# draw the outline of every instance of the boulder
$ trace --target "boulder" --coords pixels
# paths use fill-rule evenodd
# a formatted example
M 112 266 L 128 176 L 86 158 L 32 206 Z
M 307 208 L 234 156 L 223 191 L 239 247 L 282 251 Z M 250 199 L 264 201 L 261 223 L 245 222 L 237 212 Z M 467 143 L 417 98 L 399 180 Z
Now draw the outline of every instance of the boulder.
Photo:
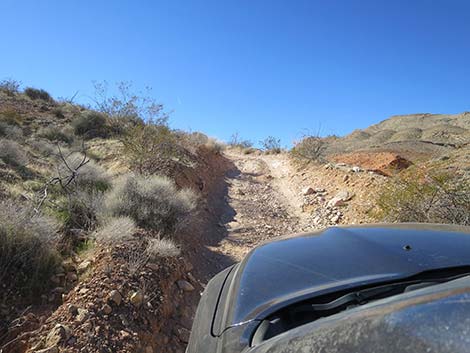
M 178 287 L 182 290 L 186 292 L 189 292 L 194 290 L 195 289 L 193 285 L 189 282 L 185 280 L 178 280 L 177 283 Z

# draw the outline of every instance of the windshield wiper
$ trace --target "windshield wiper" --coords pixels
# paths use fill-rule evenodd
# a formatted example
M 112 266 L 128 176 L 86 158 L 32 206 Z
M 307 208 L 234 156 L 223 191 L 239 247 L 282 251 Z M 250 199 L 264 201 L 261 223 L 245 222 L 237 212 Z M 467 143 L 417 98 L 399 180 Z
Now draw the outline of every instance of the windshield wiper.
M 301 305 L 294 308 L 294 311 L 298 312 L 313 311 L 322 311 L 333 310 L 345 306 L 353 304 L 362 305 L 367 303 L 372 300 L 384 298 L 388 296 L 405 292 L 408 289 L 417 289 L 454 280 L 461 277 L 469 275 L 467 274 L 461 274 L 451 277 L 430 279 L 414 280 L 392 283 L 375 287 L 363 289 L 361 290 L 348 293 L 327 303 L 317 304 L 317 303 Z

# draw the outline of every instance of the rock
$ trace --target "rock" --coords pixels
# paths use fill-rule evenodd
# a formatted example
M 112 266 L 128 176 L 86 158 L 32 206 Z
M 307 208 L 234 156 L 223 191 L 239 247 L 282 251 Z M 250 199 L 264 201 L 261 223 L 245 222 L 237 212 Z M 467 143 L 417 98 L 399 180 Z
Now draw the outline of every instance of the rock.
M 87 271 L 91 266 L 91 261 L 87 260 L 85 260 L 78 265 L 77 270 L 79 274 L 81 274 Z
M 53 289 L 52 292 L 57 294 L 61 294 L 65 293 L 65 288 L 61 287 L 57 287 Z
M 311 195 L 315 193 L 315 190 L 311 187 L 307 187 L 302 190 L 302 195 L 305 196 Z
M 131 334 L 128 332 L 124 330 L 121 330 L 119 333 L 120 338 L 122 339 L 126 339 L 131 337 Z
M 358 166 L 353 166 L 351 169 L 353 172 L 358 173 L 362 171 L 362 169 Z
M 76 321 L 82 323 L 88 318 L 89 314 L 88 310 L 82 308 L 78 308 L 77 310 Z
M 112 302 L 118 306 L 120 305 L 122 301 L 122 297 L 118 290 L 113 290 L 109 293 L 108 300 L 110 302 Z
M 343 182 L 347 182 L 345 181 L 349 180 L 349 175 L 345 174 L 347 175 L 344 175 L 343 180 Z
M 66 273 L 67 272 L 74 271 L 75 269 L 75 264 L 70 260 L 65 260 L 62 262 L 62 266 Z
M 74 272 L 68 272 L 66 276 L 67 281 L 72 282 L 76 282 L 78 279 L 78 277 L 76 273 Z
M 327 206 L 330 207 L 334 207 L 343 205 L 346 201 L 349 201 L 352 197 L 352 195 L 347 191 L 341 191 L 334 197 L 329 201 L 328 202 Z
M 77 307 L 75 305 L 71 304 L 70 303 L 67 307 L 68 312 L 72 315 L 74 316 L 77 315 L 78 311 Z
M 53 275 L 50 279 L 50 281 L 54 284 L 59 285 L 61 282 L 61 280 L 59 276 L 55 275 Z
M 67 326 L 61 324 L 57 324 L 51 330 L 46 337 L 45 344 L 48 348 L 49 347 L 57 346 L 59 343 L 64 342 L 70 337 L 71 331 Z
M 182 343 L 188 343 L 189 342 L 190 332 L 189 330 L 181 326 L 176 329 L 178 337 Z
M 133 305 L 137 307 L 141 306 L 143 302 L 144 298 L 144 297 L 141 291 L 139 290 L 137 291 L 132 293 L 130 297 L 130 300 Z
M 110 305 L 106 304 L 102 307 L 102 310 L 104 314 L 109 315 L 112 311 L 112 307 Z
M 330 218 L 331 222 L 336 223 L 338 223 L 340 219 L 340 216 L 338 215 L 336 215 Z
M 195 289 L 193 285 L 187 281 L 185 280 L 178 280 L 177 283 L 178 287 L 182 290 L 186 292 L 189 292 L 194 290 Z

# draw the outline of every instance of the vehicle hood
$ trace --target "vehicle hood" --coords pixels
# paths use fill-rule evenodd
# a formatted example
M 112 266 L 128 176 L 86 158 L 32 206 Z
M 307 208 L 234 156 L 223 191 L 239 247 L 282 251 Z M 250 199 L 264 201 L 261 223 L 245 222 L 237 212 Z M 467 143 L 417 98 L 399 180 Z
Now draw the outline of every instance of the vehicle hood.
M 219 323 L 220 333 L 227 328 L 254 320 L 260 320 L 281 308 L 294 302 L 344 289 L 409 277 L 430 270 L 470 265 L 470 228 L 438 225 L 399 224 L 401 225 L 380 225 L 360 227 L 332 227 L 319 232 L 299 235 L 267 243 L 252 250 L 242 262 L 234 269 L 233 278 L 225 289 L 227 296 L 222 308 L 217 308 L 216 319 Z

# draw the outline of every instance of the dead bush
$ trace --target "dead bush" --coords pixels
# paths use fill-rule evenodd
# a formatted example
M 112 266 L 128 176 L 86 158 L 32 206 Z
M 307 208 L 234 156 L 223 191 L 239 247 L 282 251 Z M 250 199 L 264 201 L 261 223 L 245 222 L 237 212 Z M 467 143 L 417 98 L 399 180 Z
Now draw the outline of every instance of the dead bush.
M 12 166 L 20 167 L 24 167 L 28 162 L 27 155 L 23 147 L 18 143 L 14 141 L 6 139 L 0 139 L 0 158 L 6 163 Z
M 37 100 L 39 99 L 48 102 L 53 102 L 53 99 L 50 94 L 46 91 L 42 89 L 38 89 L 30 87 L 26 87 L 24 91 L 24 94 L 33 100 Z
M 466 225 L 470 225 L 470 181 L 463 176 L 436 171 L 425 171 L 415 168 L 403 173 L 390 180 L 383 188 L 377 200 L 377 211 L 373 214 L 378 220 L 388 222 L 411 222 L 442 223 Z
M 105 202 L 106 208 L 111 216 L 128 216 L 135 220 L 136 224 L 143 228 L 156 231 L 168 236 L 173 234 L 177 227 L 181 225 L 190 211 L 194 209 L 196 202 L 196 197 L 194 193 L 188 189 L 178 190 L 175 185 L 170 179 L 159 176 L 144 176 L 132 174 L 128 174 L 118 179 L 113 188 L 108 194 Z
M 3 293 L 7 295 L 9 290 L 19 290 L 26 294 L 33 294 L 35 290 L 40 290 L 48 283 L 58 261 L 59 257 L 56 250 L 57 234 L 57 225 L 51 219 L 36 213 L 31 209 L 12 200 L 0 201 L 0 281 Z
M 72 126 L 76 135 L 81 136 L 88 139 L 99 137 L 105 138 L 109 136 L 110 131 L 107 123 L 107 119 L 105 115 L 101 113 L 91 111 L 81 114 L 72 121 Z
M 114 217 L 107 220 L 106 223 L 95 232 L 94 236 L 97 242 L 99 243 L 112 245 L 131 238 L 134 233 L 136 232 L 137 228 L 134 220 L 128 217 L 123 216 L 121 217 Z

